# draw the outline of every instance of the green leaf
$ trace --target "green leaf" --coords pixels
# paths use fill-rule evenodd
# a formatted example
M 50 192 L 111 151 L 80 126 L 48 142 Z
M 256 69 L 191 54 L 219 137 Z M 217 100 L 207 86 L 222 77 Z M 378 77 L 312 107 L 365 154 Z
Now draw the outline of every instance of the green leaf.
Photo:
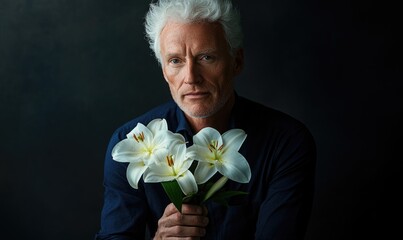
M 211 186 L 203 199 L 203 202 L 207 200 L 212 196 L 219 190 L 223 187 L 228 180 L 228 178 L 224 176 L 223 176 L 218 180 Z
M 228 201 L 227 199 L 210 199 L 220 205 L 222 205 L 228 207 L 229 206 Z
M 211 200 L 223 205 L 228 206 L 228 199 L 234 196 L 241 195 L 245 195 L 249 194 L 247 192 L 239 191 L 225 191 L 221 192 L 218 192 L 215 194 L 210 198 Z
M 183 195 L 182 191 L 179 185 L 176 180 L 172 180 L 174 181 L 161 182 L 162 185 L 169 198 L 174 205 L 175 205 L 179 212 L 181 212 L 181 210 Z
M 239 191 L 225 191 L 221 192 L 217 192 L 214 196 L 213 198 L 227 198 L 227 199 L 233 196 L 241 195 L 245 195 L 249 194 L 247 192 Z

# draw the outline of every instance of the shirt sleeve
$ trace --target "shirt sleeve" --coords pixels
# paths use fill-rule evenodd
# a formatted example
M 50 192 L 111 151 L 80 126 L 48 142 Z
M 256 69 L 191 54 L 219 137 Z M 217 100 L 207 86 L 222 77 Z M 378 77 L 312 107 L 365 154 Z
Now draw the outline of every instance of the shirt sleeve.
M 256 239 L 287 240 L 300 240 L 304 239 L 311 212 L 314 190 L 314 180 L 316 160 L 316 147 L 312 136 L 306 128 L 302 127 L 290 134 L 283 136 L 279 142 L 273 162 L 273 174 L 269 181 L 266 196 L 261 206 L 257 222 L 255 235 Z
M 127 180 L 126 175 L 127 163 L 121 163 L 113 160 L 111 154 L 112 149 L 116 143 L 120 141 L 122 137 L 117 133 L 115 133 L 110 140 L 105 157 L 104 168 L 104 201 L 101 216 L 101 230 L 96 234 L 95 239 L 98 240 L 114 239 L 118 240 L 137 239 L 145 239 L 146 219 L 148 208 L 144 190 L 139 185 L 139 189 L 135 189 L 130 186 Z

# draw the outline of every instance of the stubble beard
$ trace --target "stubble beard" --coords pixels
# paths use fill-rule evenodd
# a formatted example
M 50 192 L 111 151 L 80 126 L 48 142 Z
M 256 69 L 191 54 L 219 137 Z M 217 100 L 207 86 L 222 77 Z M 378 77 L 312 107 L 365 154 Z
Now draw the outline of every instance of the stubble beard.
M 219 98 L 218 101 L 209 108 L 201 110 L 193 109 L 195 107 L 189 106 L 187 105 L 182 102 L 175 100 L 180 109 L 184 112 L 189 116 L 193 118 L 206 118 L 210 117 L 222 109 L 229 100 L 230 96 L 230 94 L 226 94 L 226 96 Z

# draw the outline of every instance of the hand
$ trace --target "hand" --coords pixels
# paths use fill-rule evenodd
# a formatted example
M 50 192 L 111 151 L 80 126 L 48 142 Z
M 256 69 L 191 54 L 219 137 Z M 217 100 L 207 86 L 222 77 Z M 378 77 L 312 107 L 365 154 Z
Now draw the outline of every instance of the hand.
M 208 223 L 207 213 L 207 209 L 205 206 L 201 206 L 188 204 L 182 204 L 182 213 L 179 212 L 175 206 L 171 202 L 165 209 L 163 216 L 159 219 L 158 224 L 158 228 L 154 238 L 154 240 L 161 239 L 198 239 L 205 235 L 205 228 Z

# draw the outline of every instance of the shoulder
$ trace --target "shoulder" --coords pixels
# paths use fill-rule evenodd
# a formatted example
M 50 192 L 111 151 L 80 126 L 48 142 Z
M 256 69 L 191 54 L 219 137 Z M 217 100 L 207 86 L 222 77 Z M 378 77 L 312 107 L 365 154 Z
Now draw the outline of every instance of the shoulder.
M 245 98 L 241 98 L 239 104 L 237 112 L 237 127 L 242 129 L 247 133 L 250 144 L 263 144 L 266 146 L 271 146 L 279 148 L 287 146 L 293 148 L 297 148 L 301 147 L 310 150 L 315 151 L 316 146 L 314 138 L 311 132 L 305 124 L 300 120 L 282 111 L 269 107 L 265 105 Z
M 290 131 L 300 129 L 308 130 L 304 123 L 289 114 L 277 109 L 267 106 L 263 104 L 243 97 L 239 97 L 238 114 L 242 116 L 240 119 L 243 119 L 243 124 L 249 126 L 263 130 L 264 129 L 275 131 L 283 131 L 287 130 Z
M 243 119 L 242 125 L 238 125 L 248 134 L 247 141 L 248 145 L 252 150 L 259 146 L 265 146 L 259 149 L 267 156 L 270 155 L 272 159 L 277 166 L 292 166 L 306 162 L 314 163 L 316 158 L 316 144 L 313 136 L 307 126 L 300 120 L 284 112 L 264 105 L 260 103 L 243 98 L 242 101 L 242 111 L 238 111 L 246 115 L 238 118 Z

